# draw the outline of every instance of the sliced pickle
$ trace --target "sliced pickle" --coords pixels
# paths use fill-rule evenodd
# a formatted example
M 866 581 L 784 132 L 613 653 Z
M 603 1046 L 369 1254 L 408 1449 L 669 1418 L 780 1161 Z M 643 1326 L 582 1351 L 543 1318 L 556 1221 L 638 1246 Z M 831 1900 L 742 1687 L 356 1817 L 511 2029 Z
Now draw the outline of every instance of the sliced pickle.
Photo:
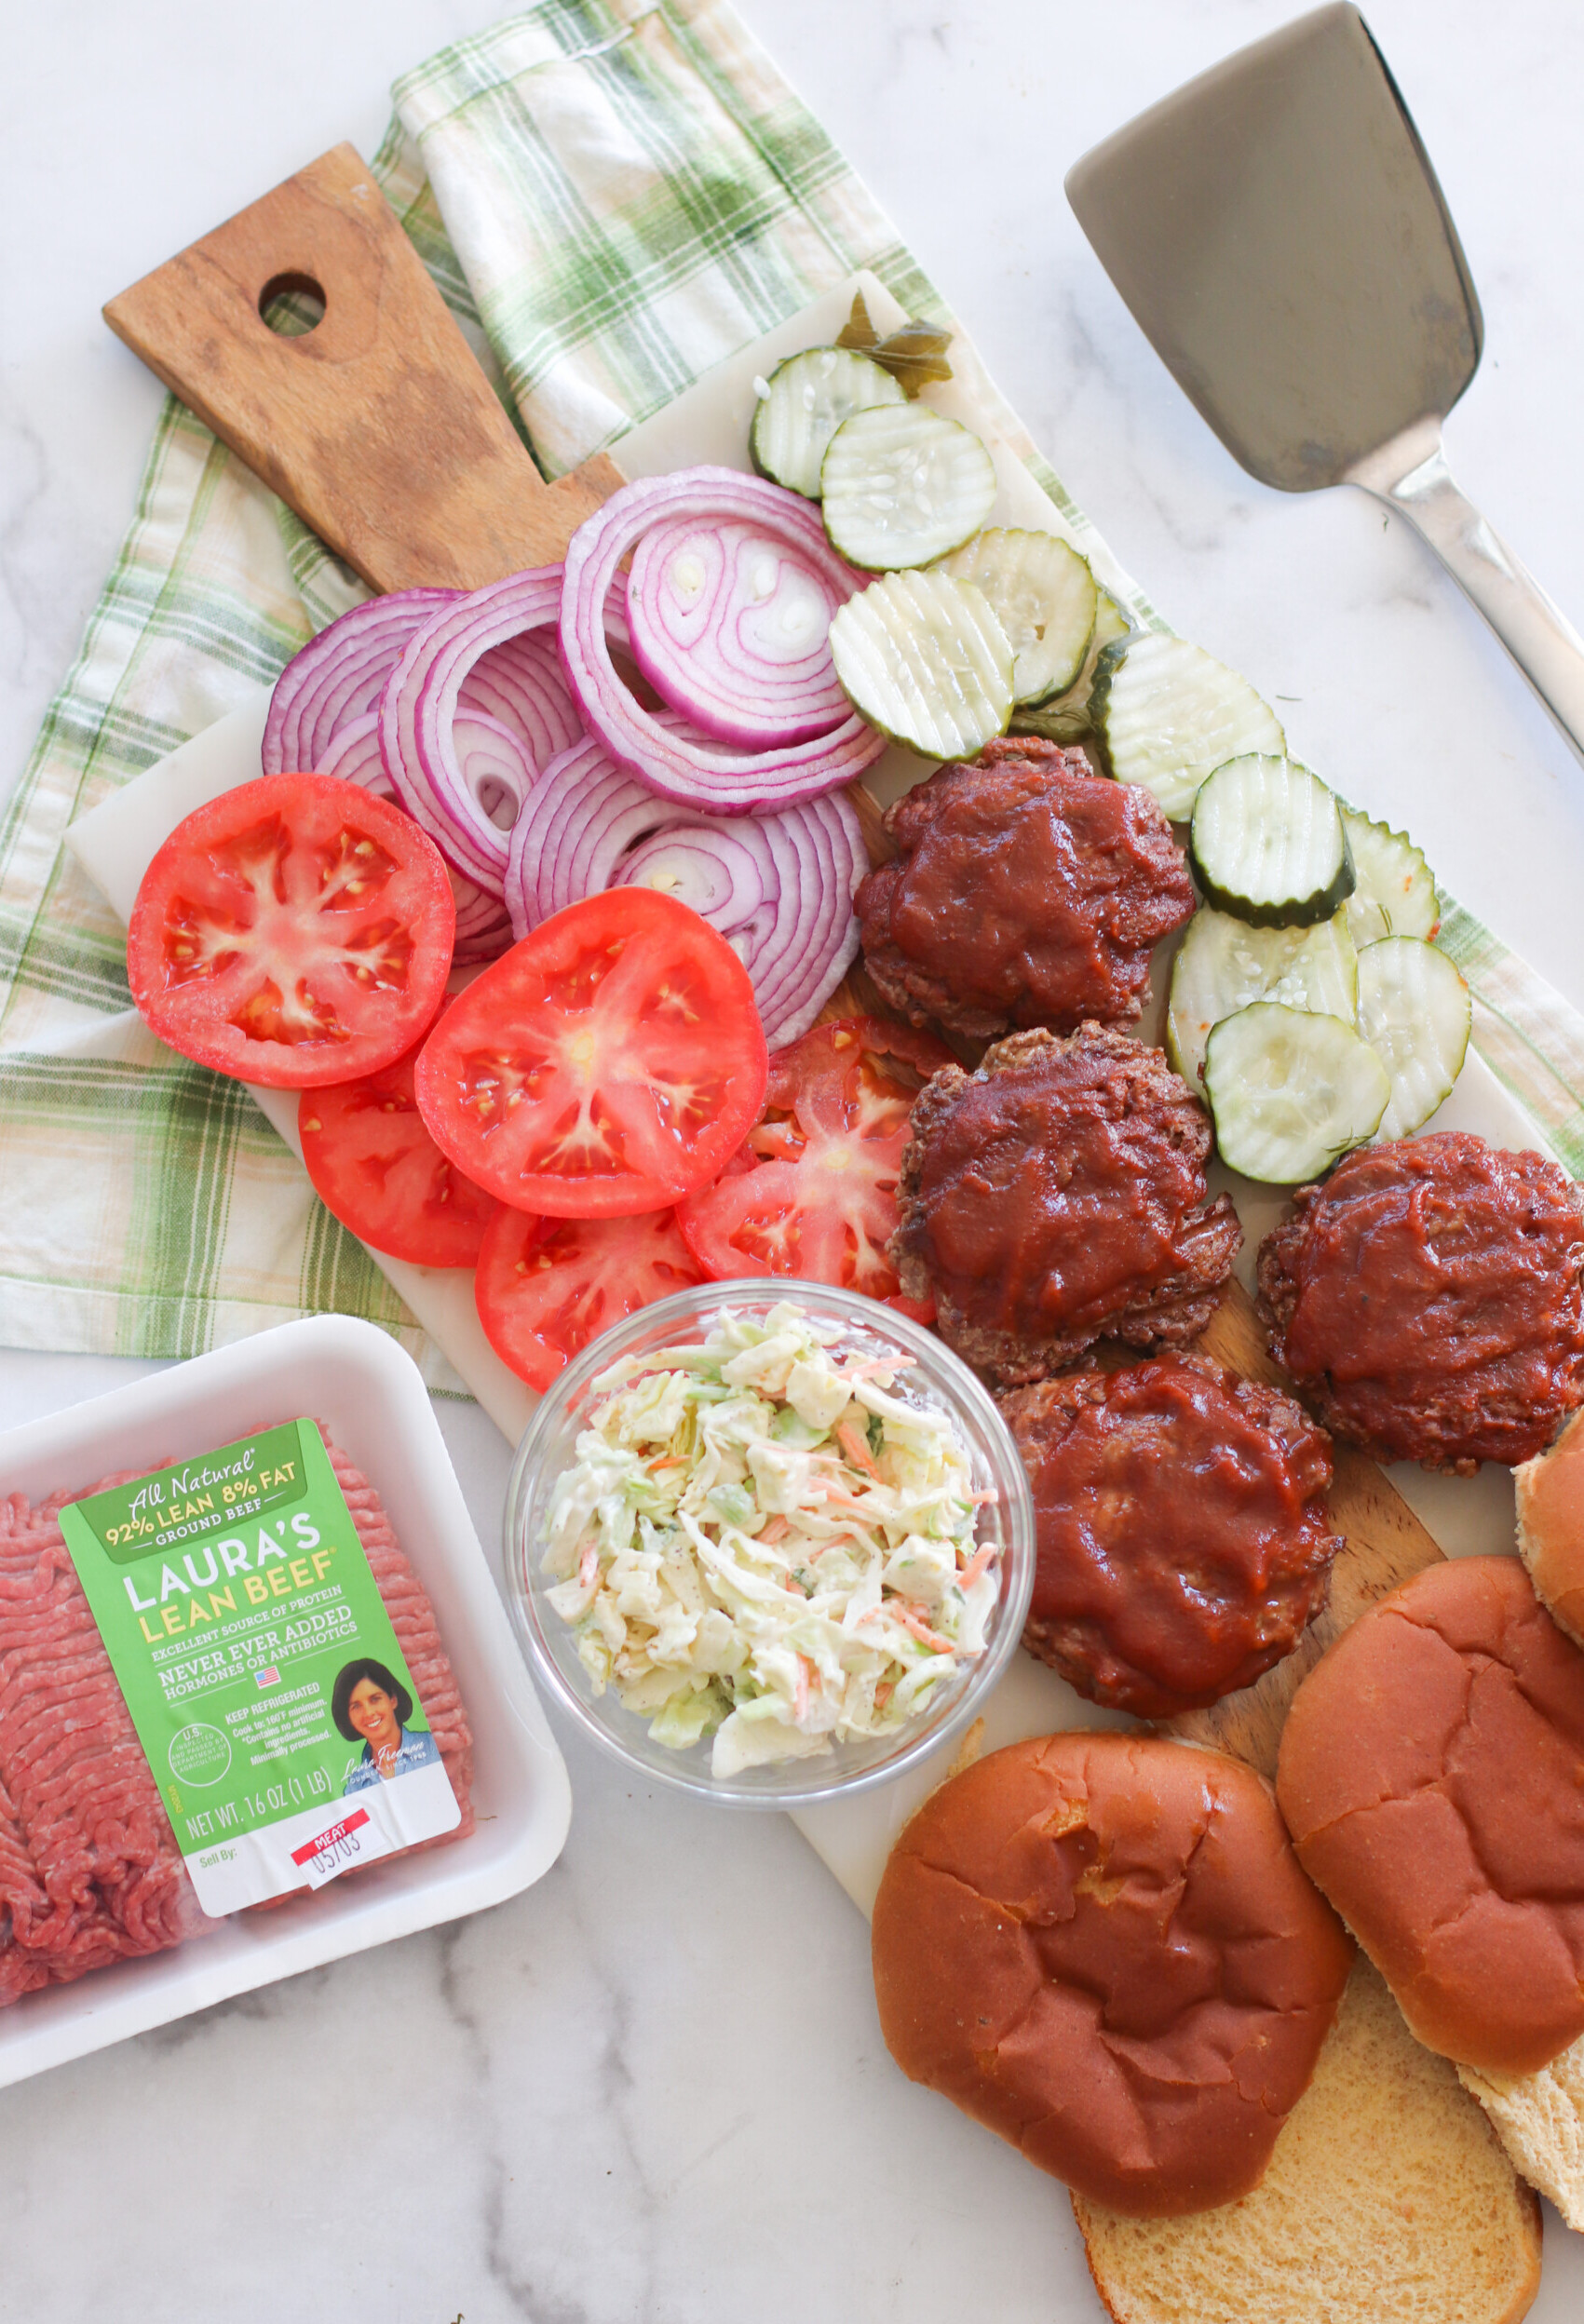
M 887 736 L 927 759 L 952 760 L 971 756 L 1006 727 L 1011 706 L 1013 650 L 982 591 L 941 572 L 900 572 L 887 574 L 847 601 L 832 619 L 829 638 L 837 678 L 862 717 Z
M 986 528 L 943 561 L 940 569 L 973 584 L 985 594 L 1015 651 L 1014 698 L 1020 704 L 1042 702 L 1072 686 L 1083 666 L 1095 623 L 1099 593 L 1087 560 L 1057 534 L 1020 529 Z

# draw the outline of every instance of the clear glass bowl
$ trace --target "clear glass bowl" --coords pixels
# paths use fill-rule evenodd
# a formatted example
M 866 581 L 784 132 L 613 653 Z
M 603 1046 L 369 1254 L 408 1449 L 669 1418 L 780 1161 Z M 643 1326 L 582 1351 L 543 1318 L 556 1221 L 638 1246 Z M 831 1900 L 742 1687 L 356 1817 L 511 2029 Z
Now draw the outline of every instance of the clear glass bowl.
M 863 1790 L 900 1776 L 972 1721 L 1018 1646 L 1035 1579 L 1035 1518 L 1027 1477 L 1012 1439 L 986 1390 L 964 1363 L 933 1334 L 867 1297 L 801 1280 L 757 1278 L 697 1287 L 640 1310 L 605 1331 L 571 1363 L 543 1398 L 517 1452 L 507 1498 L 504 1538 L 508 1603 L 531 1667 L 551 1698 L 595 1744 L 644 1778 L 735 1806 L 790 1808 Z M 978 1539 L 997 1544 L 1000 1593 L 982 1654 L 954 1681 L 938 1687 L 927 1713 L 895 1736 L 837 1744 L 826 1754 L 748 1769 L 726 1780 L 711 1776 L 710 1738 L 681 1751 L 650 1740 L 645 1719 L 622 1708 L 613 1689 L 599 1696 L 577 1656 L 574 1631 L 548 1603 L 548 1582 L 541 1572 L 544 1519 L 554 1480 L 574 1463 L 575 1439 L 596 1397 L 593 1382 L 616 1359 L 701 1338 L 710 1317 L 723 1309 L 760 1316 L 786 1299 L 841 1331 L 840 1352 L 851 1355 L 899 1350 L 915 1358 L 893 1392 L 949 1412 L 970 1452 L 975 1487 L 998 1495 L 979 1511 Z

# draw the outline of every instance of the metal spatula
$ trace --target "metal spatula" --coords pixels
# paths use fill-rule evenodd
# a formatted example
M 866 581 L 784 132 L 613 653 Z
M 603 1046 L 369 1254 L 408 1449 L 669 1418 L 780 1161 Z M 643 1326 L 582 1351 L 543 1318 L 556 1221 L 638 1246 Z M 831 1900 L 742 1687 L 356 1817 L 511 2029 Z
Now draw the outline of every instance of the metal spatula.
M 1082 227 L 1135 318 L 1195 405 L 1239 463 L 1260 480 L 1290 492 L 1353 482 L 1407 516 L 1490 624 L 1575 750 L 1584 758 L 1584 642 L 1453 482 L 1442 449 L 1442 422 L 1472 379 L 1483 343 L 1481 309 L 1458 238 L 1425 150 L 1389 71 L 1356 7 L 1323 6 L 1213 67 L 1091 149 L 1066 176 L 1066 193 Z

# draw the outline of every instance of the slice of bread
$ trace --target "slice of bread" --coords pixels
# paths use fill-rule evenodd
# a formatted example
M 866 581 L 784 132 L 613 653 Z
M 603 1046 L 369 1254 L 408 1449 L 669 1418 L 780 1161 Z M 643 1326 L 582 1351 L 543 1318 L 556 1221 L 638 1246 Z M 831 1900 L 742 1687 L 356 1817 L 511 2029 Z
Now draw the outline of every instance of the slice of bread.
M 1459 2086 L 1455 2067 L 1416 2043 L 1380 1977 L 1361 1954 L 1309 2088 L 1292 2111 L 1261 2185 L 1234 2204 L 1191 2216 L 1156 2219 L 1125 2217 L 1073 2197 L 1096 2289 L 1117 2324 L 1377 2324 L 1411 2317 L 1415 2324 L 1518 2324 L 1540 2286 L 1541 2223 L 1537 2199 L 1517 2177 L 1485 2117 Z
M 1459 2066 L 1459 2079 L 1482 2105 L 1515 2167 L 1539 2192 L 1550 2199 L 1569 2227 L 1584 2232 L 1584 2040 L 1583 2036 L 1537 2074 L 1509 2078 Z

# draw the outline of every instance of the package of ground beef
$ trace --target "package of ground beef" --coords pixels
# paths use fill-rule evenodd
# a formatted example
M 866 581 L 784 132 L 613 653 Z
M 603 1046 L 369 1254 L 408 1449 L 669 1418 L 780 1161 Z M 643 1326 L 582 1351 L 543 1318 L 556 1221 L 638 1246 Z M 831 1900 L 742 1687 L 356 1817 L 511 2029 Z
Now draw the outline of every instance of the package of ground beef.
M 123 1959 L 162 1951 L 218 1926 L 200 1903 L 189 1866 L 246 1855 L 248 1817 L 231 1800 L 251 1763 L 262 1809 L 265 1780 L 295 1764 L 279 1736 L 320 1735 L 323 1803 L 308 1803 L 287 1828 L 292 1871 L 276 1875 L 270 1903 L 336 1874 L 356 1877 L 359 1843 L 376 1829 L 394 1775 L 426 1773 L 430 1796 L 444 1772 L 446 1829 L 418 1845 L 471 1832 L 472 1736 L 431 1607 L 370 1480 L 325 1438 L 330 1465 L 396 1646 L 382 1657 L 356 1652 L 326 1547 L 309 1563 L 305 1519 L 294 1535 L 250 1477 L 237 1486 L 239 1516 L 177 1525 L 169 1503 L 155 1511 L 169 1557 L 142 1560 L 115 1537 L 152 1524 L 146 1509 L 117 1527 L 103 1520 L 137 1507 L 141 1495 L 122 1490 L 159 1471 L 109 1477 L 81 1494 L 0 1501 L 0 2006 Z M 193 1694 L 194 1712 L 156 1775 L 62 1530 L 61 1510 L 74 1503 L 96 1510 L 126 1571 L 108 1571 L 104 1588 L 128 1592 L 124 1624 L 134 1617 L 169 1695 Z M 328 1656 L 341 1661 L 332 1687 L 310 1676 Z M 224 1691 L 212 1682 L 225 1653 L 238 1659 Z M 222 1844 L 196 1856 L 195 1831 L 212 1831 Z M 379 1852 L 404 1844 L 399 1819 Z M 241 1708 L 210 1712 L 209 1700 L 237 1702 Z M 87 1525 L 69 1522 L 81 1553 Z M 229 1794 L 213 1770 L 223 1754 Z M 324 1643 L 346 1636 L 346 1652 Z

